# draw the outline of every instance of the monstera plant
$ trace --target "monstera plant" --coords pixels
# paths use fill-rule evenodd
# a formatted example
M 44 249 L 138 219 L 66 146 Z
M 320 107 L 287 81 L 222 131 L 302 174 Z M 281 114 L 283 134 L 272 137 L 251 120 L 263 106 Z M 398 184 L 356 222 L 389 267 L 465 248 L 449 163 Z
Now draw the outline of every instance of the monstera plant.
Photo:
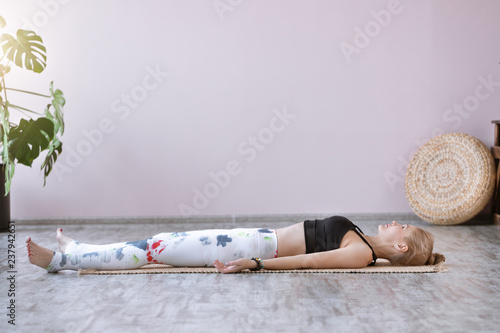
M 43 44 L 42 38 L 32 31 L 18 29 L 15 37 L 4 32 L 0 37 L 1 54 L 0 61 L 0 141 L 1 161 L 5 178 L 5 193 L 0 194 L 6 195 L 10 192 L 11 181 L 15 171 L 15 167 L 17 163 L 31 167 L 34 161 L 42 152 L 46 151 L 46 156 L 40 167 L 44 174 L 44 185 L 58 156 L 62 151 L 62 144 L 58 137 L 64 133 L 63 108 L 65 101 L 62 91 L 54 88 L 52 81 L 46 94 L 40 94 L 9 86 L 7 78 L 12 65 L 40 74 L 46 67 L 46 49 Z M 47 104 L 42 104 L 42 112 L 36 111 L 20 106 L 22 102 L 22 94 L 29 94 L 39 96 L 48 99 Z M 10 117 L 12 112 L 17 112 L 19 121 L 12 121 Z M 4 29 L 6 25 L 5 20 L 0 15 L 0 28 Z

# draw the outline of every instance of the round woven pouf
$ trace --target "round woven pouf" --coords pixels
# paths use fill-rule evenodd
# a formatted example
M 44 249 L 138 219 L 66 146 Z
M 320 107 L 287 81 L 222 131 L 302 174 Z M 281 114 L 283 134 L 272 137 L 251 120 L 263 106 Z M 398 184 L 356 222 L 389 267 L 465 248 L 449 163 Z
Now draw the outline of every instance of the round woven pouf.
M 469 135 L 460 133 L 442 134 L 430 140 L 419 149 L 412 158 L 407 170 L 405 182 L 405 190 L 407 201 L 415 213 L 424 220 L 434 224 L 447 225 L 463 223 L 478 214 L 490 200 L 493 194 L 495 178 L 495 169 L 493 157 L 485 145 L 477 139 Z

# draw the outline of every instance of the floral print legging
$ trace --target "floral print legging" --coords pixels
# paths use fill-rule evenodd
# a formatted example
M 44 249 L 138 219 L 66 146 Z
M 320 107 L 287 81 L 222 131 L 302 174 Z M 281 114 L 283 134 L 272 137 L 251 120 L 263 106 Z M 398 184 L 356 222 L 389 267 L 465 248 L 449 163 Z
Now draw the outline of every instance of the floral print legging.
M 81 243 L 77 241 L 71 242 L 66 248 L 65 253 L 55 252 L 50 265 L 46 268 L 48 272 L 55 272 L 61 270 L 74 270 L 92 268 L 103 270 L 132 269 L 151 263 L 166 264 L 174 266 L 197 267 L 204 267 L 211 266 L 215 259 L 225 262 L 243 258 L 259 257 L 263 259 L 277 258 L 277 242 L 276 231 L 271 229 L 247 229 L 239 228 L 230 230 L 202 230 L 185 232 L 161 233 L 145 240 L 103 245 L 96 245 Z

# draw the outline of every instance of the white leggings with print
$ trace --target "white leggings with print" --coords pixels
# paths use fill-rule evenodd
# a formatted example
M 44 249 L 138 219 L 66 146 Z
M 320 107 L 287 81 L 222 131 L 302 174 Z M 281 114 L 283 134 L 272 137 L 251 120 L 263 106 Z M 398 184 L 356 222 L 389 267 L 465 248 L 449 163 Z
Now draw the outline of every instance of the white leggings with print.
M 101 245 L 86 244 L 74 241 L 68 245 L 64 253 L 55 252 L 47 271 L 54 272 L 61 270 L 74 270 L 92 268 L 103 270 L 130 269 L 137 268 L 150 263 L 166 264 L 174 266 L 195 267 L 204 267 L 211 266 L 215 259 L 225 262 L 243 258 L 259 257 L 263 259 L 277 258 L 277 242 L 276 231 L 271 229 L 246 229 L 240 228 L 229 230 L 202 230 L 177 233 L 161 233 L 147 239 L 139 241 Z

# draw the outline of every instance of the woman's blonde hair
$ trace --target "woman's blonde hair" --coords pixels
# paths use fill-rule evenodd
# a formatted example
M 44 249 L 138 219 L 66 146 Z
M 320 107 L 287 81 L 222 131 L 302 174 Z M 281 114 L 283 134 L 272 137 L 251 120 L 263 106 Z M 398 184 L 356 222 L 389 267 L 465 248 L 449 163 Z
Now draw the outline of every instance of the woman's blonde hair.
M 429 232 L 420 228 L 416 227 L 410 235 L 403 239 L 408 247 L 408 250 L 400 254 L 393 256 L 390 260 L 393 264 L 398 265 L 416 266 L 419 265 L 430 265 L 437 264 L 445 260 L 444 256 L 438 253 L 432 253 L 434 242 L 434 236 Z

